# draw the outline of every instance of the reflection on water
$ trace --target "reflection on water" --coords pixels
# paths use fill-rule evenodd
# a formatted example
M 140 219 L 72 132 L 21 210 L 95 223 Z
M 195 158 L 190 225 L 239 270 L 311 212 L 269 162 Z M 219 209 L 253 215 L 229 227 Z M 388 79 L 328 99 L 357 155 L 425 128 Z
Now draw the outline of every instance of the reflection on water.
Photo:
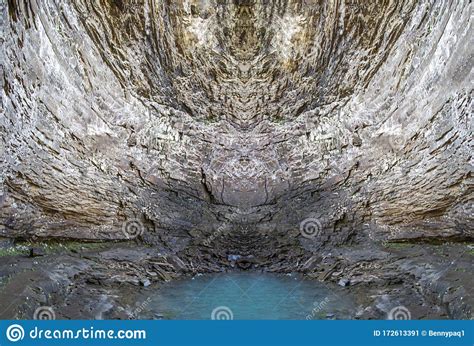
M 137 318 L 146 319 L 162 318 L 167 319 L 296 319 L 351 319 L 354 315 L 355 307 L 348 296 L 343 293 L 339 287 L 328 286 L 317 281 L 305 279 L 299 275 L 281 275 L 253 272 L 211 274 L 177 280 L 160 286 L 156 291 L 150 291 Z

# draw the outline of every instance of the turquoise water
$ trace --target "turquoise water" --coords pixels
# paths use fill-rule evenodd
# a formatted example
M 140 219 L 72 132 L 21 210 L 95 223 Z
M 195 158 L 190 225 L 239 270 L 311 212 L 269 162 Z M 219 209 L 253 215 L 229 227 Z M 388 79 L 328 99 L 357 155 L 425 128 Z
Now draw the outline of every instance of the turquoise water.
M 342 288 L 335 286 L 330 287 L 317 281 L 305 279 L 299 275 L 281 275 L 253 272 L 237 272 L 233 273 L 212 274 L 177 280 L 162 285 L 158 290 L 147 296 L 142 304 L 142 310 L 136 317 L 151 319 L 254 319 L 270 319 L 274 320 L 289 319 L 295 320 L 314 319 L 352 319 L 355 313 L 355 306 Z

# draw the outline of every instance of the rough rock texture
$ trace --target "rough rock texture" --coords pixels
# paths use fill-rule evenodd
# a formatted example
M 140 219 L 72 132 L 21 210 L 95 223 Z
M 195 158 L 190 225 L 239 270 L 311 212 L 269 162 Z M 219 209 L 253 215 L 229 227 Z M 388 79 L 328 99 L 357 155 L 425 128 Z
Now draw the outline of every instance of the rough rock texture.
M 185 1 L 133 0 L 62 1 L 58 0 L 0 1 L 2 36 L 2 114 L 0 118 L 1 189 L 0 235 L 7 238 L 38 238 L 125 239 L 132 221 L 142 240 L 197 259 L 230 259 L 239 265 L 270 264 L 278 271 L 280 261 L 295 267 L 321 248 L 368 241 L 404 240 L 417 241 L 471 240 L 474 235 L 472 168 L 473 5 L 469 0 L 445 1 L 426 0 L 418 1 L 215 0 Z

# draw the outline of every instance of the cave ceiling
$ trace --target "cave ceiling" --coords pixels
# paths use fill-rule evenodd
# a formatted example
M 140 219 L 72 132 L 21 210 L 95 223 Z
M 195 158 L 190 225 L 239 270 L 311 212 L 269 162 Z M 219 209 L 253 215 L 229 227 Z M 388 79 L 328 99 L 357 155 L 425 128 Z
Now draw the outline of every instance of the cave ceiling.
M 472 5 L 471 1 L 238 0 L 121 0 L 25 1 L 11 0 L 1 5 L 3 31 L 1 145 L 2 186 L 0 232 L 7 237 L 47 237 L 93 239 L 123 239 L 123 222 L 137 219 L 144 228 L 143 241 L 180 250 L 224 229 L 232 234 L 222 240 L 220 249 L 237 248 L 245 252 L 263 248 L 271 253 L 296 244 L 305 250 L 366 239 L 437 237 L 473 237 L 472 180 Z M 318 230 L 316 239 L 301 237 L 301 222 L 310 219 Z

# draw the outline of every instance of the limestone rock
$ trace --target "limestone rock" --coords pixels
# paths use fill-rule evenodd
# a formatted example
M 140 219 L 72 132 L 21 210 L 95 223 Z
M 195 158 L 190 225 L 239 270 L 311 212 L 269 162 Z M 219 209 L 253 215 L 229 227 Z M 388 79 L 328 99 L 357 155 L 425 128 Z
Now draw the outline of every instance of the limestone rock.
M 397 0 L 388 2 L 291 0 L 287 1 L 169 0 L 108 1 L 14 0 L 0 4 L 2 34 L 2 105 L 0 121 L 0 237 L 12 238 L 135 239 L 206 261 L 225 260 L 228 254 L 253 255 L 259 263 L 277 263 L 280 255 L 295 264 L 311 257 L 319 248 L 359 242 L 410 238 L 473 239 L 472 171 L 472 82 L 473 78 L 472 3 L 468 1 Z M 300 232 L 311 230 L 312 238 Z

